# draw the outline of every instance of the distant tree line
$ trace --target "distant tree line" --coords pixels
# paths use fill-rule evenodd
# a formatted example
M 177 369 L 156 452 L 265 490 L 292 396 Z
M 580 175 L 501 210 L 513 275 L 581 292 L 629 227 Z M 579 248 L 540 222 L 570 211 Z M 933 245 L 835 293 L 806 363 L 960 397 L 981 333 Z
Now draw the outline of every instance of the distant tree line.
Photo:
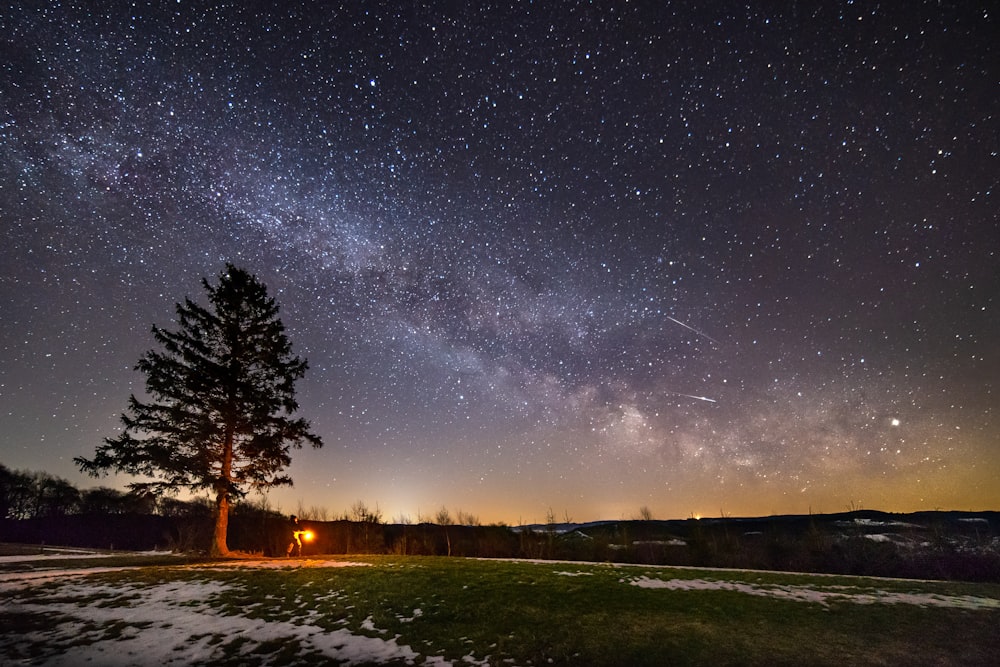
M 557 521 L 551 511 L 545 524 L 530 526 L 482 525 L 474 515 L 441 507 L 433 516 L 399 517 L 386 523 L 380 509 L 359 501 L 334 519 L 325 508 L 298 509 L 303 526 L 314 533 L 314 540 L 303 545 L 303 556 L 358 554 L 553 559 L 599 562 L 739 568 L 954 580 L 1000 582 L 1000 512 L 928 512 L 899 516 L 861 509 L 835 515 L 671 520 L 633 519 L 580 525 Z M 214 507 L 210 499 L 155 498 L 102 487 L 81 491 L 65 480 L 44 473 L 12 471 L 0 464 L 0 541 L 131 550 L 166 549 L 188 553 L 209 554 L 213 537 Z M 233 505 L 229 536 L 232 550 L 268 557 L 283 557 L 291 536 L 288 515 L 245 499 Z
M 44 472 L 13 470 L 0 463 L 0 541 L 118 549 L 167 549 L 186 552 L 209 553 L 213 538 L 215 507 L 209 497 L 182 499 L 139 491 L 123 491 L 103 486 L 81 490 L 67 480 Z M 517 556 L 520 552 L 518 535 L 504 526 L 481 527 L 477 516 L 460 510 L 454 515 L 444 506 L 431 517 L 419 516 L 416 523 L 404 515 L 387 525 L 380 507 L 359 500 L 336 516 L 323 507 L 299 507 L 296 514 L 315 531 L 316 539 L 306 547 L 306 553 L 396 553 L 422 555 L 474 555 Z M 244 499 L 234 504 L 229 531 L 234 550 L 269 556 L 283 555 L 289 541 L 288 514 L 276 511 L 264 501 L 254 502 Z
M 198 505 L 199 501 L 184 501 L 172 498 L 158 498 L 151 494 L 126 492 L 102 486 L 83 490 L 79 489 L 67 480 L 44 472 L 12 470 L 0 463 L 0 519 L 24 520 L 94 514 L 110 515 L 131 514 L 161 514 L 165 516 L 184 514 L 190 511 L 189 505 Z

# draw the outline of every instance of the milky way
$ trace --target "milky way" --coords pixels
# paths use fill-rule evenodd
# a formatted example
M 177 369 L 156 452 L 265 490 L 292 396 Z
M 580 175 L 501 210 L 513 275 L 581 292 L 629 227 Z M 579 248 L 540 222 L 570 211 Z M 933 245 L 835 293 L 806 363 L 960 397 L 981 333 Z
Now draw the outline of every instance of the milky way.
M 643 3 L 607 7 L 567 2 L 503 7 L 401 3 L 397 9 L 264 3 L 214 7 L 167 2 L 93 10 L 88 3 L 31 3 L 0 9 L 0 220 L 6 237 L 0 249 L 0 462 L 11 468 L 44 470 L 90 487 L 71 464 L 117 430 L 127 397 L 144 385 L 133 365 L 153 343 L 149 327 L 173 323 L 174 305 L 232 262 L 257 274 L 277 299 L 295 349 L 311 363 L 298 399 L 326 447 L 293 455 L 293 488 L 270 495 L 277 508 L 325 507 L 335 515 L 360 498 L 392 518 L 432 516 L 442 505 L 492 521 L 631 517 L 644 506 L 659 518 L 721 513 L 740 515 L 874 509 L 996 509 L 1000 500 L 1000 427 L 998 423 L 1000 243 L 996 196 L 1000 127 L 995 111 L 1000 72 L 995 14 L 975 4 L 904 3 L 899 8 L 856 2 L 714 8 L 711 3 Z

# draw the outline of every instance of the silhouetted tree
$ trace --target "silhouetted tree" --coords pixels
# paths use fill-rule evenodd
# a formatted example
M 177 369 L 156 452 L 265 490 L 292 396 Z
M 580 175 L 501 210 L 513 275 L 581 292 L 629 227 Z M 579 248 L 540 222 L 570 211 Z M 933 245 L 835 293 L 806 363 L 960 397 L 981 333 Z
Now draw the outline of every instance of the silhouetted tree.
M 448 527 L 454 523 L 453 519 L 445 506 L 442 506 L 436 514 L 435 520 L 437 524 L 443 527 L 447 546 L 447 555 L 451 557 L 452 551 L 452 546 Z
M 96 487 L 82 492 L 79 510 L 81 514 L 116 514 L 124 512 L 123 505 L 126 494 L 119 490 L 106 487 Z
M 371 552 L 382 547 L 383 539 L 381 532 L 375 527 L 382 523 L 382 512 L 376 503 L 375 508 L 369 508 L 362 499 L 352 505 L 345 518 L 359 526 L 361 534 L 362 548 L 364 552 Z
M 80 491 L 67 480 L 44 473 L 36 473 L 35 478 L 36 497 L 35 516 L 40 517 L 52 517 L 65 516 L 76 512 L 80 501 Z
M 127 513 L 142 514 L 152 514 L 155 509 L 155 497 L 150 494 L 128 493 L 119 490 L 106 487 L 96 487 L 82 491 L 78 509 L 80 514 L 123 514 Z
M 378 524 L 382 523 L 382 513 L 377 504 L 374 508 L 369 508 L 362 499 L 352 505 L 346 516 L 348 520 L 360 523 Z
M 0 465 L 0 518 L 23 519 L 65 516 L 77 512 L 80 501 L 80 491 L 67 480 L 43 472 L 12 471 Z
M 25 472 L 9 469 L 0 463 L 0 518 L 22 519 L 31 517 L 31 502 L 33 495 L 33 484 L 31 475 Z
M 122 414 L 123 432 L 99 446 L 93 459 L 76 458 L 82 471 L 97 476 L 110 470 L 146 477 L 147 481 L 129 484 L 136 491 L 175 492 L 183 488 L 208 490 L 215 494 L 214 529 L 210 552 L 214 555 L 228 554 L 227 533 L 230 503 L 248 492 L 293 483 L 282 471 L 290 464 L 289 449 L 307 442 L 316 447 L 323 446 L 320 438 L 310 432 L 307 420 L 290 418 L 297 409 L 294 386 L 307 370 L 306 362 L 293 354 L 274 300 L 255 276 L 228 263 L 215 286 L 202 279 L 211 307 L 203 307 L 188 299 L 176 306 L 179 328 L 173 332 L 153 326 L 153 337 L 163 350 L 149 350 L 135 367 L 146 375 L 146 392 L 152 399 L 146 403 L 131 395 L 126 413 Z
M 0 462 L 0 519 L 4 519 L 9 518 L 12 498 L 13 483 L 15 479 L 15 473 Z

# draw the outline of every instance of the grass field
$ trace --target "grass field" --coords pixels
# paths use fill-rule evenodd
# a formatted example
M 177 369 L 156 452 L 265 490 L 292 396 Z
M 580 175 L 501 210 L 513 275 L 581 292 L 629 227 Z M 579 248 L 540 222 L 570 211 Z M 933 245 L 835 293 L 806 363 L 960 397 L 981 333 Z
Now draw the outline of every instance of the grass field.
M 596 564 L 403 557 L 312 558 L 307 560 L 255 559 L 192 563 L 169 556 L 122 556 L 66 553 L 46 556 L 16 555 L 0 558 L 0 662 L 8 664 L 80 665 L 309 665 L 332 664 L 521 665 L 994 665 L 1000 648 L 1000 586 L 739 571 L 706 570 Z

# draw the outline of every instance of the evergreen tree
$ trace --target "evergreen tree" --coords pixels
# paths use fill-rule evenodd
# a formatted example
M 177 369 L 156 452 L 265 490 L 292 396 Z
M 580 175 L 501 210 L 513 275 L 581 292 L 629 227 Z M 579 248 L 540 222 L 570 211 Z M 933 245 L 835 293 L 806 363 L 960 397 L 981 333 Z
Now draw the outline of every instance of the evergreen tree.
M 292 480 L 281 472 L 290 464 L 289 447 L 300 448 L 305 441 L 317 448 L 323 445 L 305 420 L 290 417 L 298 408 L 293 385 L 307 370 L 306 362 L 293 354 L 275 303 L 255 276 L 228 263 L 216 286 L 202 280 L 211 307 L 205 308 L 187 299 L 176 307 L 179 329 L 170 331 L 154 326 L 152 332 L 161 349 L 147 351 L 135 368 L 145 374 L 148 403 L 131 396 L 122 420 L 124 431 L 115 438 L 106 438 L 92 459 L 75 458 L 81 470 L 95 477 L 110 470 L 146 477 L 145 481 L 129 484 L 135 491 L 175 492 L 181 489 L 208 490 L 215 496 L 215 528 L 210 552 L 214 555 L 227 555 L 228 514 L 231 502 L 251 491 L 292 484 Z

